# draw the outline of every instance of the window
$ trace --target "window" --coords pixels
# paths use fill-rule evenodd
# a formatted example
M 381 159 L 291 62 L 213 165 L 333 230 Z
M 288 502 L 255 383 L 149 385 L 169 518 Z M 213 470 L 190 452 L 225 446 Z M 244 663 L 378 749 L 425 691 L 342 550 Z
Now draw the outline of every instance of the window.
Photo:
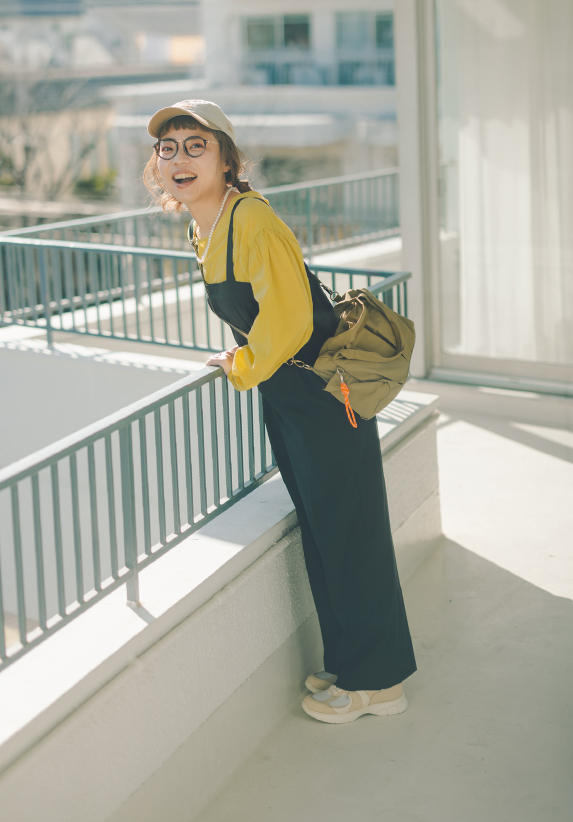
M 266 18 L 246 20 L 246 34 L 247 48 L 252 51 L 267 50 L 273 50 L 275 47 L 275 20 L 271 17 Z
M 310 23 L 308 15 L 288 15 L 284 17 L 284 44 L 286 48 L 310 49 Z
M 319 69 L 313 63 L 311 49 L 310 15 L 278 15 L 243 19 L 243 29 L 245 54 L 243 82 L 249 85 L 276 85 L 322 84 L 324 81 Z
M 347 12 L 337 14 L 337 45 L 340 50 L 349 51 L 359 51 L 368 48 L 371 44 L 371 15 L 366 12 Z
M 354 51 L 371 50 L 374 45 L 378 49 L 393 49 L 394 42 L 393 31 L 393 14 L 389 13 L 373 15 L 367 12 L 353 12 L 351 13 L 338 13 L 337 18 L 337 41 L 338 49 L 342 51 Z
M 380 49 L 393 49 L 394 45 L 393 24 L 393 15 L 391 14 L 381 14 L 376 16 L 376 47 Z
M 284 49 L 295 49 L 306 50 L 310 49 L 310 17 L 306 15 L 285 15 L 287 16 L 252 18 L 246 20 L 246 44 L 248 51 L 280 51 Z
M 338 80 L 339 85 L 394 85 L 393 20 L 392 13 L 378 13 L 366 12 L 342 12 L 337 14 Z

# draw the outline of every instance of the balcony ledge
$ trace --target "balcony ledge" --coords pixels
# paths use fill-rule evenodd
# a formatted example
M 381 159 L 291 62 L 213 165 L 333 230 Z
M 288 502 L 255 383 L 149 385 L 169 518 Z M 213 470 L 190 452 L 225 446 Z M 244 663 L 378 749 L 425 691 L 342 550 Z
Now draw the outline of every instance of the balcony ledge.
M 0 678 L 0 793 L 3 818 L 31 822 L 83 822 L 130 819 L 130 800 L 145 782 L 158 774 L 163 788 L 181 773 L 181 758 L 194 764 L 197 807 L 182 809 L 181 821 L 191 819 L 220 789 L 222 784 L 298 699 L 305 672 L 319 663 L 321 648 L 315 612 L 303 562 L 300 535 L 291 501 L 279 476 L 274 478 L 140 573 L 142 608 L 126 608 L 124 588 L 116 591 L 6 670 Z M 414 570 L 439 539 L 441 533 L 435 440 L 437 397 L 407 391 L 378 418 L 398 560 L 403 580 Z M 223 717 L 230 711 L 234 717 L 231 735 Z

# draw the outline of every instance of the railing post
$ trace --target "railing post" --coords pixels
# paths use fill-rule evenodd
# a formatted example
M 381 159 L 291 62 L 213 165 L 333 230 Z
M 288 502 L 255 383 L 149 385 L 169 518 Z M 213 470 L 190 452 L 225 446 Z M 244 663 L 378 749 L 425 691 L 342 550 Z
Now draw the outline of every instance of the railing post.
M 124 537 L 125 563 L 130 572 L 127 578 L 126 584 L 127 590 L 127 601 L 129 605 L 140 606 L 139 584 L 137 558 L 135 515 L 135 503 L 133 465 L 133 450 L 131 425 L 129 424 L 119 430 L 122 498 L 122 510 Z
M 40 279 L 40 285 L 41 301 L 44 307 L 44 313 L 46 321 L 46 331 L 47 343 L 50 348 L 53 344 L 53 337 L 51 323 L 51 311 L 48 297 L 47 278 L 45 258 L 45 248 L 38 248 L 38 255 Z

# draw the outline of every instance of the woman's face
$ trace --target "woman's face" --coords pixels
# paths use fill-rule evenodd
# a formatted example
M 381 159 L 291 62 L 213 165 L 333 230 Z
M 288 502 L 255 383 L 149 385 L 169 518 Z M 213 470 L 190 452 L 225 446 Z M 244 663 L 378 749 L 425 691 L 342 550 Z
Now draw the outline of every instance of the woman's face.
M 219 144 L 213 134 L 200 128 L 194 129 L 172 129 L 161 137 L 178 141 L 177 155 L 170 159 L 157 158 L 158 170 L 165 188 L 171 195 L 184 204 L 192 211 L 192 204 L 213 198 L 220 199 L 226 187 L 224 173 L 229 170 L 229 166 L 222 163 Z M 208 141 L 204 153 L 198 157 L 190 157 L 184 150 L 183 141 L 190 137 L 201 137 Z

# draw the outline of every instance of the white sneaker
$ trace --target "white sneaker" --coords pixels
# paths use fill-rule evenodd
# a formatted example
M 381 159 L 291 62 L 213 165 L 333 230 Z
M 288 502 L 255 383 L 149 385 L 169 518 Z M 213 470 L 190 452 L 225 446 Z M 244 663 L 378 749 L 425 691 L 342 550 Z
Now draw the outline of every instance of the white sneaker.
M 408 706 L 407 700 L 401 683 L 391 688 L 382 690 L 354 691 L 347 691 L 332 685 L 322 692 L 305 697 L 302 704 L 304 711 L 310 716 L 318 720 L 335 724 L 345 723 L 353 721 L 360 716 L 368 713 L 380 716 L 395 715 L 404 712 Z
M 322 671 L 317 673 L 309 675 L 305 682 L 305 686 L 314 694 L 322 692 L 329 688 L 329 686 L 334 684 L 338 678 L 337 675 L 331 674 L 325 671 Z

